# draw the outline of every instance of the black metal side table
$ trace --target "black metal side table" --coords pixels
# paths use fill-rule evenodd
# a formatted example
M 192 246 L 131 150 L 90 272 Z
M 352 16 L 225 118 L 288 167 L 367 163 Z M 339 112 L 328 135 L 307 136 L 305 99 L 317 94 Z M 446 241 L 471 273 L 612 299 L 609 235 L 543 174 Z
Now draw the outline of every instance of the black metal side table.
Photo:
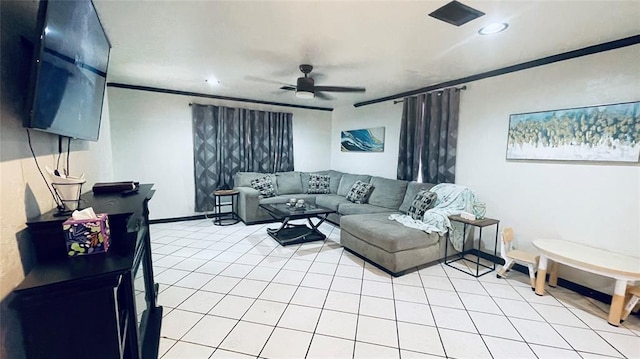
M 488 273 L 494 271 L 496 267 L 496 263 L 492 260 L 492 267 L 479 262 L 483 253 L 480 250 L 483 228 L 495 225 L 496 229 L 494 248 L 494 259 L 497 255 L 497 250 L 499 227 L 499 220 L 495 219 L 487 218 L 475 220 L 469 220 L 457 215 L 453 215 L 448 217 L 450 221 L 460 222 L 464 224 L 463 235 L 463 246 L 462 251 L 454 255 L 454 259 L 449 260 L 447 254 L 448 242 L 445 248 L 445 264 L 453 268 L 468 274 L 476 278 Z M 479 228 L 478 248 L 474 249 L 473 242 L 470 249 L 465 249 L 465 245 L 468 226 L 474 226 Z M 470 262 L 475 263 L 476 266 L 475 275 L 469 267 L 469 272 L 450 264 L 460 260 L 464 260 Z M 480 274 L 480 266 L 489 269 Z M 470 259 L 465 257 L 469 254 L 475 256 L 475 260 Z M 450 230 L 447 233 L 447 242 L 450 238 Z
M 214 225 L 225 226 L 232 225 L 238 223 L 240 220 L 236 213 L 236 200 L 240 192 L 236 190 L 218 190 L 213 193 L 214 199 L 214 217 L 213 221 Z M 231 210 L 226 212 L 222 212 L 222 207 L 231 205 Z M 231 200 L 227 202 L 223 202 L 223 200 Z

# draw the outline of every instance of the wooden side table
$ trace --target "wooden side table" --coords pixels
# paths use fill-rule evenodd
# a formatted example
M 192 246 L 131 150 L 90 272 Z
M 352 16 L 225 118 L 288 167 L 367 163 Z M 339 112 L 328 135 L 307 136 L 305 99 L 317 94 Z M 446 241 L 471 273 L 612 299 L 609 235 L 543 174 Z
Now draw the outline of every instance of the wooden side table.
M 494 257 L 497 257 L 497 250 L 499 227 L 499 220 L 495 219 L 487 218 L 476 220 L 470 220 L 463 218 L 458 215 L 453 215 L 448 217 L 450 221 L 460 222 L 464 224 L 463 235 L 463 246 L 462 251 L 454 255 L 455 259 L 448 260 L 447 250 L 449 243 L 445 246 L 445 264 L 470 275 L 476 278 L 491 272 L 495 270 L 496 266 L 494 261 L 491 267 L 479 262 L 482 254 L 480 247 L 482 240 L 482 233 L 484 228 L 495 225 L 496 229 L 494 248 Z M 468 226 L 474 226 L 479 228 L 478 249 L 474 248 L 472 244 L 470 249 L 465 249 L 465 245 Z M 461 269 L 450 264 L 460 260 L 464 260 L 470 262 L 475 263 L 476 267 L 475 273 Z M 477 258 L 474 260 L 464 257 L 469 254 L 473 255 Z M 480 274 L 480 267 L 484 267 L 487 270 Z M 447 233 L 447 242 L 450 238 L 450 230 Z
M 240 220 L 239 216 L 236 213 L 236 201 L 240 192 L 236 190 L 218 190 L 213 193 L 214 197 L 214 219 L 213 221 L 214 225 L 225 226 L 232 225 L 238 223 Z M 222 212 L 222 207 L 231 205 L 231 210 L 226 212 Z M 228 202 L 224 202 L 223 200 L 229 200 Z

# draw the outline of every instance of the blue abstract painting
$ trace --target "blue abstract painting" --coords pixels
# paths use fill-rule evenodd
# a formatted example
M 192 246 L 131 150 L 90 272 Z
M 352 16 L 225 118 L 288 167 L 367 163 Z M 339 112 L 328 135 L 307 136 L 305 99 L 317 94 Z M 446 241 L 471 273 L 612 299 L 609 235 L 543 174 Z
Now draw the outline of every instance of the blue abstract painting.
M 385 127 L 377 127 L 379 128 L 362 129 L 343 131 L 341 133 L 341 152 L 384 152 L 384 139 Z

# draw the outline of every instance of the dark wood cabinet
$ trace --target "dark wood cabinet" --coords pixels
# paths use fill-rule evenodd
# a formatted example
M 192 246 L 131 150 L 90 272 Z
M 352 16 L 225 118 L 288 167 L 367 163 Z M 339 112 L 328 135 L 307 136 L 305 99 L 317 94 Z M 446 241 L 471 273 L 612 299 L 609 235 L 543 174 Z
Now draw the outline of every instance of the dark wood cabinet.
M 67 254 L 62 224 L 67 217 L 59 217 L 55 211 L 48 212 L 27 222 L 38 262 L 15 290 L 22 322 L 25 351 L 27 358 L 157 358 L 162 312 L 156 301 L 158 289 L 154 282 L 148 220 L 148 203 L 154 192 L 151 184 L 142 184 L 137 194 L 123 197 L 119 194 L 85 194 L 81 197 L 80 208 L 92 207 L 96 213 L 108 213 L 111 232 L 111 244 L 108 252 L 69 258 Z M 136 302 L 136 295 L 144 296 L 144 300 Z

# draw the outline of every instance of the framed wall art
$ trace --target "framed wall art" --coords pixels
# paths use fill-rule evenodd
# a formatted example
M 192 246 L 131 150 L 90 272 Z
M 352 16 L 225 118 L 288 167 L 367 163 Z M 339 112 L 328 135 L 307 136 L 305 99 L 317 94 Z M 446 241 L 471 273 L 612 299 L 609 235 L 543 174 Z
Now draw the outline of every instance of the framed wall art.
M 549 160 L 638 162 L 640 155 L 640 102 L 625 103 L 516 114 L 510 115 L 506 156 L 507 160 Z
M 341 152 L 384 152 L 384 143 L 385 127 L 376 127 L 378 128 L 361 129 L 345 131 L 341 131 Z

